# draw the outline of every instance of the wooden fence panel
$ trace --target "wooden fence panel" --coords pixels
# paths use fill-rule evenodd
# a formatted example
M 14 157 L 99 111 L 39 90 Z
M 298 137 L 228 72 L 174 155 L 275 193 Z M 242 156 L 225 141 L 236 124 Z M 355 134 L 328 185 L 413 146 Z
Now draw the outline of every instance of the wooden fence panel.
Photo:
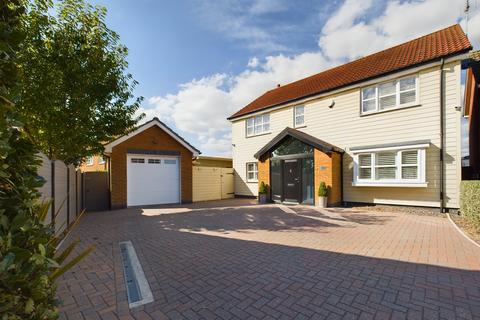
M 55 161 L 55 177 L 54 175 L 55 183 L 55 195 L 54 199 L 55 207 L 55 227 L 56 233 L 60 233 L 67 225 L 67 166 L 63 162 L 59 161 Z
M 45 223 L 50 223 L 53 216 L 55 213 L 55 230 L 57 234 L 63 232 L 68 226 L 74 222 L 78 214 L 83 208 L 81 204 L 82 198 L 81 172 L 71 165 L 68 168 L 62 161 L 56 160 L 52 168 L 52 161 L 42 153 L 40 156 L 42 163 L 38 170 L 38 175 L 44 179 L 45 183 L 39 190 L 41 195 L 40 200 L 53 200 L 50 210 Z M 54 178 L 52 181 L 52 172 Z
M 221 199 L 225 199 L 234 198 L 234 172 L 233 168 L 222 168 L 221 173 L 222 177 L 221 178 Z
M 38 175 L 43 178 L 45 182 L 42 187 L 38 190 L 41 195 L 40 201 L 46 201 L 52 199 L 52 195 L 51 166 L 51 162 L 46 155 L 42 154 L 38 154 L 42 161 L 42 163 L 38 170 Z M 51 207 L 49 213 L 47 216 L 45 222 L 47 224 L 51 222 L 51 215 L 52 209 Z
M 209 167 L 193 166 L 193 202 L 204 201 L 217 200 L 231 198 L 233 197 L 233 168 L 225 168 Z

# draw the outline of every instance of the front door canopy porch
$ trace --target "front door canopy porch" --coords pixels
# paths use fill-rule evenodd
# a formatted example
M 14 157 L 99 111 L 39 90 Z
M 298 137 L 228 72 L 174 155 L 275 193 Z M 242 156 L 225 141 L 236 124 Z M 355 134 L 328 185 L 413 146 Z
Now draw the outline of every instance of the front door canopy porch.
M 287 127 L 283 130 L 261 149 L 253 156 L 257 159 L 260 159 L 266 154 L 274 150 L 281 144 L 284 139 L 288 137 L 292 137 L 321 151 L 325 153 L 335 152 L 340 153 L 344 153 L 344 150 L 341 149 L 324 141 L 305 133 L 295 129 Z

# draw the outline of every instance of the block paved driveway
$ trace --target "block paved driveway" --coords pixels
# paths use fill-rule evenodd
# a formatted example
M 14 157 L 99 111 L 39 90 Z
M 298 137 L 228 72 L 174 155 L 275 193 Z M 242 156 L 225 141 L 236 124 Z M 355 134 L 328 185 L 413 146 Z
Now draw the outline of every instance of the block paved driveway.
M 392 213 L 365 212 L 348 209 L 330 209 L 320 212 L 308 207 L 285 207 L 274 205 L 254 206 L 251 200 L 233 200 L 174 207 L 132 209 L 87 214 L 66 242 L 81 237 L 83 247 L 91 243 L 98 245 L 96 251 L 58 281 L 58 295 L 63 304 L 61 310 L 61 319 L 358 319 L 480 319 L 480 249 L 461 236 L 450 224 L 446 218 Z M 125 289 L 118 241 L 132 240 L 154 296 L 154 302 L 129 310 Z

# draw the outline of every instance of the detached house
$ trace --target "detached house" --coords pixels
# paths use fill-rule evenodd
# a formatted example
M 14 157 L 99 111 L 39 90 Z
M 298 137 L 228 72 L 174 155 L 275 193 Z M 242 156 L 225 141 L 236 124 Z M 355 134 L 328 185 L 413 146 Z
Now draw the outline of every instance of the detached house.
M 461 89 L 461 62 L 473 47 L 459 25 L 450 27 L 286 85 L 270 90 L 231 116 L 233 153 L 233 165 L 235 172 L 235 192 L 237 196 L 255 196 L 258 192 L 258 184 L 263 181 L 270 186 L 270 198 L 275 201 L 314 204 L 320 181 L 326 182 L 330 189 L 328 202 L 332 205 L 348 202 L 373 203 L 450 208 L 459 208 L 459 186 L 461 178 Z

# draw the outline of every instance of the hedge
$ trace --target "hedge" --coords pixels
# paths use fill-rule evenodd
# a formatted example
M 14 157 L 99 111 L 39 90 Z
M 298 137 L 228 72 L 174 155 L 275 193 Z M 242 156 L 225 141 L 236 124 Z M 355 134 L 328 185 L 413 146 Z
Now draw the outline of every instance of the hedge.
M 461 181 L 460 208 L 461 214 L 471 221 L 475 226 L 480 233 L 480 181 L 477 180 L 473 181 Z

